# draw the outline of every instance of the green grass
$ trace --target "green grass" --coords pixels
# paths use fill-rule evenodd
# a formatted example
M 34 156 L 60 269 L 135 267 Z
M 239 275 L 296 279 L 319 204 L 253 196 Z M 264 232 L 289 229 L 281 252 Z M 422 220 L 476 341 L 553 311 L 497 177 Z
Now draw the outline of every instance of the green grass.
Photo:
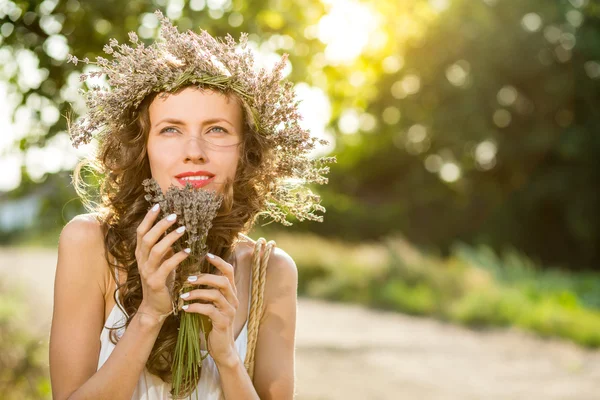
M 353 245 L 309 235 L 295 235 L 277 234 L 273 239 L 295 259 L 299 272 L 299 293 L 306 296 L 358 304 L 416 315 L 429 316 L 477 328 L 494 327 L 517 327 L 545 337 L 557 337 L 567 339 L 584 346 L 593 348 L 600 347 L 600 273 L 570 273 L 554 268 L 542 268 L 526 256 L 510 249 L 499 255 L 486 246 L 472 247 L 458 243 L 447 258 L 424 254 L 401 238 L 391 238 L 381 243 Z
M 0 283 L 0 391 L 2 399 L 8 400 L 25 399 L 51 399 L 51 391 L 47 359 L 48 349 L 46 340 L 34 336 L 27 327 L 27 320 L 34 317 L 25 304 L 25 292 L 23 288 L 15 287 L 4 279 Z

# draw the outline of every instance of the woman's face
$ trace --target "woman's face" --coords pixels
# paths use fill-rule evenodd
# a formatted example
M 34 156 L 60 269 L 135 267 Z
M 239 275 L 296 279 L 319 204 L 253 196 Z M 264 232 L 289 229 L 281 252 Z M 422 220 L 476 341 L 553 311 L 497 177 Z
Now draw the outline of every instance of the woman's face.
M 189 87 L 176 94 L 169 94 L 165 97 L 158 95 L 149 106 L 150 129 L 147 142 L 148 155 L 152 177 L 156 180 L 164 192 L 172 185 L 183 188 L 188 181 L 196 188 L 212 189 L 221 192 L 226 181 L 234 179 L 239 157 L 240 143 L 242 139 L 243 119 L 241 107 L 233 98 L 229 98 L 220 92 Z

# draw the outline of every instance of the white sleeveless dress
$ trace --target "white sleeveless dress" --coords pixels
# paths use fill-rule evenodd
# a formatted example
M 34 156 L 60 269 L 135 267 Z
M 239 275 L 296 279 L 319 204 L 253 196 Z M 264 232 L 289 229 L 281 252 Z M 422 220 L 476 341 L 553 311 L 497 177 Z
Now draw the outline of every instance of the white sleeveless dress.
M 201 377 L 196 389 L 191 395 L 192 399 L 211 400 L 220 400 L 224 398 L 222 392 L 219 373 L 215 363 L 212 357 L 209 355 L 203 360 Z M 170 393 L 171 385 L 164 382 L 157 376 L 152 374 L 144 367 L 131 400 L 155 400 L 172 399 Z M 125 315 L 117 305 L 115 304 L 105 323 L 102 331 L 100 337 L 101 346 L 97 369 L 98 371 L 109 357 L 116 345 L 111 342 L 109 337 L 110 331 L 107 327 L 123 326 L 126 319 Z M 248 333 L 248 317 L 245 324 L 235 342 L 235 347 L 240 358 L 243 362 L 246 356 Z M 117 336 L 120 337 L 124 334 L 124 328 L 117 329 Z M 251 293 L 251 288 L 252 278 L 250 275 L 250 289 L 247 293 Z M 119 293 L 117 290 L 117 301 L 119 302 Z M 208 352 L 201 350 L 203 356 Z M 250 300 L 248 310 L 248 316 L 250 309 Z M 118 270 L 117 273 L 117 282 L 118 280 Z

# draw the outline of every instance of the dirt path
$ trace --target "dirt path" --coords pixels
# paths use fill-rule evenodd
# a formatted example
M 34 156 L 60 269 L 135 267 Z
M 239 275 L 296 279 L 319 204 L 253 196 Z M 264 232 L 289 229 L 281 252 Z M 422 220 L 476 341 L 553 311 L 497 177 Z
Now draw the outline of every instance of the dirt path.
M 567 399 L 587 400 L 600 399 L 600 352 L 584 350 L 567 342 L 552 340 L 543 340 L 521 332 L 510 330 L 478 332 L 428 319 L 370 310 L 361 307 L 330 303 L 308 299 L 299 299 L 298 311 L 296 367 L 298 400 L 410 399 L 437 400 L 505 399 L 516 400 L 546 399 L 550 400 Z M 52 307 L 52 295 L 56 255 L 54 251 L 46 250 L 0 249 L 0 275 L 12 281 L 25 283 L 38 296 L 34 306 L 38 314 L 36 329 L 47 335 L 49 330 Z

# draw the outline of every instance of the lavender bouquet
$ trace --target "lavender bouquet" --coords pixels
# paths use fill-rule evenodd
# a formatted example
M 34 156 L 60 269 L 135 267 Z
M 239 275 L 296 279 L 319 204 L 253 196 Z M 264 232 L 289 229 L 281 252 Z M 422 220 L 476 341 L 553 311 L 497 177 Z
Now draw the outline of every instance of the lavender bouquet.
M 177 214 L 179 221 L 183 221 L 186 228 L 184 236 L 173 244 L 173 251 L 178 252 L 189 246 L 191 250 L 190 255 L 184 260 L 176 270 L 172 283 L 172 295 L 178 305 L 173 309 L 178 310 L 183 303 L 180 295 L 193 289 L 187 281 L 187 276 L 210 272 L 210 267 L 205 257 L 208 250 L 206 243 L 208 234 L 222 201 L 222 196 L 213 191 L 195 189 L 189 182 L 183 189 L 171 185 L 164 194 L 156 181 L 152 178 L 143 181 L 143 185 L 146 192 L 145 199 L 153 204 L 159 203 L 162 217 L 173 213 Z M 180 324 L 173 362 L 173 370 L 172 395 L 177 399 L 191 394 L 200 378 L 202 362 L 209 354 L 202 356 L 200 346 L 200 334 L 204 335 L 208 347 L 208 336 L 213 327 L 210 318 L 204 315 L 182 312 L 180 319 Z M 166 234 L 177 228 L 173 225 Z

